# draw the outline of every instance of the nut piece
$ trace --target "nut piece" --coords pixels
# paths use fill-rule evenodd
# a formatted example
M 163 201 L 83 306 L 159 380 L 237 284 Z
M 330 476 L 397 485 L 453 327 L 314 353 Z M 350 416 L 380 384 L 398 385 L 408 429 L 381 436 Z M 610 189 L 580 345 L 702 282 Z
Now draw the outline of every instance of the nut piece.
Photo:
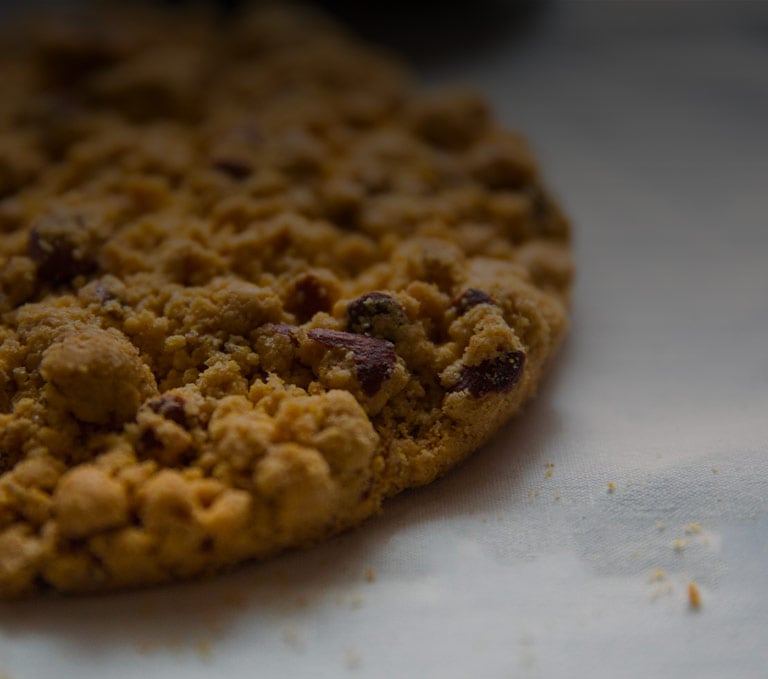
M 396 340 L 403 325 L 407 323 L 407 318 L 400 304 L 389 295 L 379 292 L 371 292 L 352 301 L 347 308 L 348 330 L 352 332 L 394 341 Z
M 352 352 L 357 378 L 366 396 L 373 396 L 381 389 L 382 385 L 393 373 L 396 363 L 396 355 L 392 343 L 388 341 L 351 333 L 320 328 L 308 331 L 307 336 L 311 339 L 327 347 L 347 349 Z
M 492 359 L 487 359 L 476 365 L 463 367 L 458 382 L 450 391 L 468 391 L 471 396 L 478 398 L 492 392 L 503 393 L 508 393 L 516 386 L 522 376 L 525 362 L 525 354 L 520 351 L 508 351 Z
M 118 331 L 89 328 L 79 333 L 70 334 L 48 348 L 44 353 L 40 369 L 49 387 L 49 401 L 53 404 L 57 402 L 82 422 L 118 427 L 135 416 L 137 410 L 143 401 L 156 392 L 155 380 L 148 367 L 141 361 L 138 350 Z

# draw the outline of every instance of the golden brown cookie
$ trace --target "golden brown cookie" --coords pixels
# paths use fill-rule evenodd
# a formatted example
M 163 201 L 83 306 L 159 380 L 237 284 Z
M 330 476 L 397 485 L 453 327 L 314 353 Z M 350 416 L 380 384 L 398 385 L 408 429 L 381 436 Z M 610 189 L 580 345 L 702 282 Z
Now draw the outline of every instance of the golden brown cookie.
M 497 126 L 482 99 L 467 92 L 422 93 L 413 88 L 398 65 L 312 14 L 268 7 L 238 18 L 225 28 L 204 17 L 128 12 L 32 27 L 0 43 L 0 470 L 0 595 L 8 597 L 43 589 L 78 592 L 137 586 L 197 576 L 323 538 L 358 523 L 378 510 L 385 497 L 434 479 L 482 444 L 531 396 L 565 331 L 571 271 L 567 222 L 547 192 L 523 140 Z

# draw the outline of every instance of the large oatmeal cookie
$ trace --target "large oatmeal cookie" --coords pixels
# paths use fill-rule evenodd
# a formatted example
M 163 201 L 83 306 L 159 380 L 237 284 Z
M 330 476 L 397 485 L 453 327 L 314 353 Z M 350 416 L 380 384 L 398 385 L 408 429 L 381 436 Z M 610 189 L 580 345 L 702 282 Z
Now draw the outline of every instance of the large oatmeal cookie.
M 571 272 L 567 222 L 545 189 L 523 140 L 496 125 L 481 98 L 466 92 L 419 93 L 391 60 L 361 45 L 321 18 L 294 10 L 260 9 L 222 28 L 205 17 L 138 13 L 91 15 L 7 35 L 0 45 L 0 487 L 0 595 L 8 597 L 43 589 L 78 592 L 137 586 L 197 576 L 323 538 L 370 517 L 388 495 L 433 480 L 483 443 L 531 396 L 564 333 Z

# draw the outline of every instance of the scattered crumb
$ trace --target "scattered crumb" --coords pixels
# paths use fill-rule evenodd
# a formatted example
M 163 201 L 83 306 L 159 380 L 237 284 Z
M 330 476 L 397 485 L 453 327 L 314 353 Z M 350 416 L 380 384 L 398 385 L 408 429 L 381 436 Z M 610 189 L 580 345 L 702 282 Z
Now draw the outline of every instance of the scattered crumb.
M 345 665 L 349 670 L 353 670 L 359 668 L 361 664 L 362 660 L 360 655 L 358 651 L 353 648 L 348 648 L 345 653 Z
M 614 493 L 615 489 L 615 483 L 611 481 L 612 482 L 608 482 L 608 493 L 610 494 Z
M 153 652 L 155 645 L 150 641 L 146 640 L 136 641 L 136 646 L 138 651 L 143 655 L 147 655 Z
M 674 590 L 673 584 L 666 576 L 666 572 L 662 569 L 658 569 L 649 574 L 648 581 L 651 586 L 651 592 L 650 599 L 652 602 L 657 600 L 662 596 L 669 596 Z
M 287 625 L 283 627 L 282 633 L 283 641 L 289 646 L 298 651 L 302 651 L 304 647 L 303 642 L 295 626 L 291 625 Z
M 700 591 L 697 585 L 694 581 L 690 581 L 688 585 L 688 596 L 689 608 L 692 610 L 700 610 L 701 606 L 701 598 Z
M 719 471 L 720 470 L 716 467 L 714 465 L 711 469 L 711 470 L 713 474 L 717 474 Z
M 691 534 L 697 534 L 701 532 L 701 528 L 700 524 L 696 523 L 691 524 L 685 528 L 685 533 L 690 535 Z
M 555 464 L 553 463 L 548 463 L 550 462 L 544 464 L 546 469 L 545 474 L 545 478 L 549 478 L 553 475 Z
M 686 537 L 683 539 L 677 539 L 673 541 L 673 547 L 676 552 L 683 552 L 687 548 L 689 541 Z
M 560 493 L 556 493 L 554 498 L 557 502 L 558 501 L 562 498 L 561 497 Z
M 210 656 L 212 651 L 212 645 L 210 641 L 206 640 L 199 640 L 196 644 L 196 649 L 198 654 L 201 658 L 205 658 Z
M 662 521 L 658 521 L 657 520 L 656 525 L 657 530 L 662 531 L 666 530 L 666 523 Z
M 376 581 L 376 573 L 373 567 L 368 567 L 365 572 L 365 577 L 367 582 L 372 583 Z

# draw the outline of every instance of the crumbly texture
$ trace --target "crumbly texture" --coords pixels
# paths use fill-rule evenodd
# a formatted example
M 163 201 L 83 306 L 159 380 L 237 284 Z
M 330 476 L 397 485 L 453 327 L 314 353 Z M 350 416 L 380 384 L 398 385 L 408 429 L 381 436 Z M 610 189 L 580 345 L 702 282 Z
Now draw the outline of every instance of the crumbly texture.
M 421 93 L 395 63 L 309 11 L 258 8 L 226 25 L 204 15 L 177 15 L 133 9 L 17 29 L 0 41 L 0 554 L 0 596 L 9 597 L 46 589 L 83 593 L 197 577 L 324 538 L 377 513 L 385 497 L 432 480 L 484 443 L 531 396 L 564 333 L 571 272 L 568 223 L 551 198 L 522 139 L 496 125 L 483 100 L 466 91 Z

